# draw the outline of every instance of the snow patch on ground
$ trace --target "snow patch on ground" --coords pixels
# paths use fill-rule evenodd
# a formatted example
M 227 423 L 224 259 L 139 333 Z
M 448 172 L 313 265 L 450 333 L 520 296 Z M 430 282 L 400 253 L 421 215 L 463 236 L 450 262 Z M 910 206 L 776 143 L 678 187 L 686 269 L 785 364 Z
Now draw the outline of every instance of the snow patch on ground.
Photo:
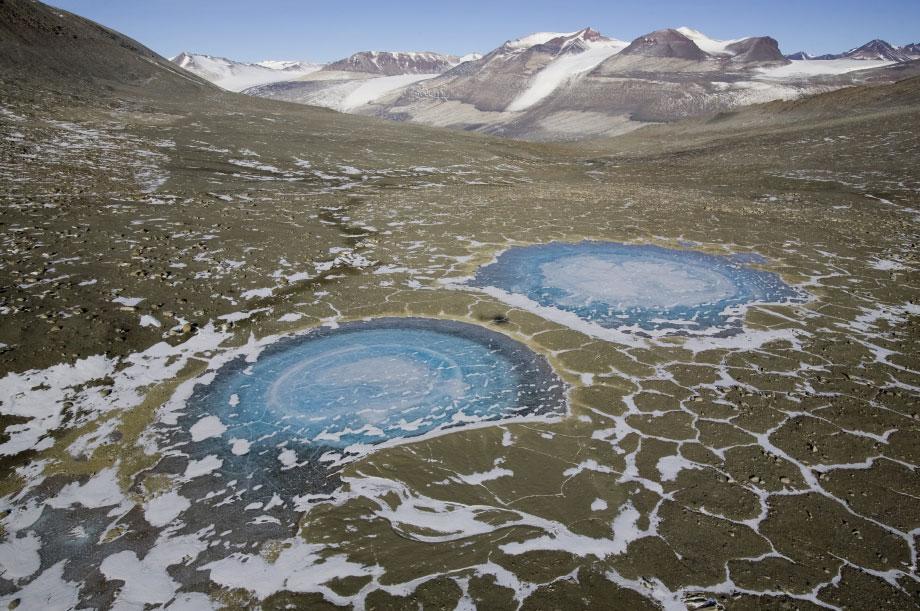
M 190 501 L 175 491 L 171 491 L 164 494 L 159 495 L 147 503 L 144 509 L 144 515 L 146 520 L 152 525 L 156 527 L 161 527 L 165 526 L 171 522 L 190 506 Z
M 112 298 L 112 302 L 128 307 L 135 307 L 145 299 L 141 298 L 126 297 L 120 296 L 113 299 Z
M 207 546 L 194 535 L 172 538 L 163 536 L 154 548 L 141 559 L 132 551 L 127 550 L 111 555 L 104 559 L 100 566 L 100 572 L 109 580 L 119 580 L 124 582 L 119 591 L 112 607 L 116 609 L 140 609 L 150 605 L 161 605 L 170 601 L 175 595 L 180 586 L 167 572 L 167 568 L 198 556 Z
M 662 481 L 674 481 L 682 470 L 689 469 L 700 469 L 697 465 L 691 462 L 679 455 L 672 455 L 663 457 L 659 459 L 656 466 Z
M 213 437 L 222 435 L 226 430 L 226 426 L 221 423 L 220 419 L 215 416 L 206 416 L 194 424 L 190 429 L 192 440 L 196 442 Z
M 891 259 L 875 259 L 870 265 L 873 269 L 881 271 L 899 271 L 908 269 L 908 267 L 899 261 Z
M 343 554 L 322 558 L 321 554 L 326 546 L 308 544 L 299 539 L 293 539 L 290 546 L 283 549 L 273 563 L 260 556 L 237 553 L 204 566 L 204 570 L 210 571 L 211 581 L 230 589 L 241 588 L 253 592 L 260 598 L 265 598 L 280 590 L 295 592 L 318 592 L 335 604 L 347 605 L 350 599 L 337 594 L 324 584 L 336 578 L 375 576 L 377 570 L 348 560 Z
M 13 581 L 31 576 L 40 568 L 41 560 L 39 554 L 41 543 L 39 538 L 33 533 L 29 532 L 24 537 L 11 537 L 6 541 L 0 543 L 0 578 Z
M 512 476 L 514 475 L 513 471 L 496 465 L 494 468 L 488 471 L 468 474 L 458 474 L 458 478 L 465 483 L 469 485 L 479 485 L 485 482 L 495 480 L 504 477 Z

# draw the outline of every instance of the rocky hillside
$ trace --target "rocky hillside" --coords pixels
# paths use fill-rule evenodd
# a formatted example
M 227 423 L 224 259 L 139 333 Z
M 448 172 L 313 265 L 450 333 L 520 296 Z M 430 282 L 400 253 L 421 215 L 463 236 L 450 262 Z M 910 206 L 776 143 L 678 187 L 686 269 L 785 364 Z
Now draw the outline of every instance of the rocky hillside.
M 119 88 L 142 86 L 154 86 L 165 92 L 181 90 L 187 92 L 213 89 L 209 83 L 182 70 L 134 40 L 91 21 L 33 0 L 5 0 L 0 3 L 0 81 L 7 95 L 15 91 L 26 96 L 50 90 L 76 92 L 82 95 Z
M 890 61 L 870 58 L 860 61 L 850 58 L 817 62 L 793 61 L 783 56 L 777 40 L 764 36 L 719 41 L 691 28 L 663 29 L 639 37 L 627 44 L 589 29 L 567 34 L 541 33 L 509 41 L 480 59 L 461 65 L 437 77 L 395 91 L 352 111 L 391 119 L 480 131 L 511 137 L 535 140 L 566 140 L 615 135 L 652 123 L 666 122 L 728 110 L 753 103 L 792 98 L 846 86 L 867 78 L 860 70 L 884 67 Z
M 266 63 L 225 65 L 229 60 L 196 55 L 196 73 L 224 86 L 256 96 L 331 108 L 338 111 L 533 140 L 574 140 L 620 134 L 645 125 L 710 114 L 775 99 L 791 99 L 864 82 L 890 82 L 895 73 L 884 69 L 892 64 L 910 62 L 916 50 L 910 46 L 896 48 L 883 41 L 874 41 L 843 54 L 814 57 L 802 51 L 785 57 L 777 40 L 766 35 L 718 41 L 691 27 L 660 29 L 626 43 L 589 28 L 567 33 L 539 32 L 508 41 L 485 55 L 452 56 L 428 52 L 364 51 L 331 63 L 310 74 L 298 73 Z M 236 81 L 252 86 L 229 87 L 227 83 Z
M 429 52 L 363 51 L 326 65 L 323 70 L 329 72 L 333 71 L 352 72 L 390 76 L 409 74 L 440 74 L 450 69 L 460 63 L 460 58 L 453 56 Z
M 883 40 L 875 39 L 861 46 L 839 54 L 827 54 L 818 56 L 812 59 L 823 60 L 846 59 L 869 60 L 878 60 L 902 63 L 920 58 L 920 51 L 917 44 L 897 47 Z

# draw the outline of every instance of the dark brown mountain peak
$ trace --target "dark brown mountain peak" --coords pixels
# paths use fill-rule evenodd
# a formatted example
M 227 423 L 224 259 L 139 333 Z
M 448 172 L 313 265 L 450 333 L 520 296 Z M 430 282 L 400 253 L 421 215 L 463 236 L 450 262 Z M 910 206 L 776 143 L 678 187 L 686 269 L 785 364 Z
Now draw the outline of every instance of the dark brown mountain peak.
M 726 46 L 726 50 L 734 55 L 733 61 L 744 63 L 771 63 L 775 62 L 784 63 L 788 61 L 781 52 L 777 41 L 770 37 L 751 37 Z
M 651 57 L 674 58 L 701 61 L 711 57 L 699 48 L 691 39 L 674 29 L 663 29 L 638 37 L 627 47 L 622 51 L 620 55 L 635 55 Z

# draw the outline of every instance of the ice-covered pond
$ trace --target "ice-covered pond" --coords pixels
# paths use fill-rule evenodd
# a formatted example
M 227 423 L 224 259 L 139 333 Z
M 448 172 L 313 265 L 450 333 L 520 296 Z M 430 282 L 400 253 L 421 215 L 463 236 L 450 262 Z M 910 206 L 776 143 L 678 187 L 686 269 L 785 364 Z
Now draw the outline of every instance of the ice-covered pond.
M 238 552 L 258 550 L 267 540 L 285 540 L 299 531 L 302 514 L 311 503 L 326 499 L 341 485 L 340 467 L 384 443 L 485 423 L 558 419 L 567 412 L 566 387 L 543 357 L 501 333 L 476 325 L 444 320 L 416 318 L 383 318 L 320 328 L 285 337 L 258 339 L 213 357 L 212 367 L 185 383 L 146 440 L 159 451 L 160 459 L 137 474 L 131 488 L 143 502 L 143 526 L 136 526 L 141 514 L 120 494 L 116 468 L 107 469 L 82 488 L 75 483 L 64 486 L 63 500 L 31 518 L 41 534 L 42 561 L 68 560 L 66 578 L 73 581 L 97 579 L 101 561 L 108 575 L 136 571 L 140 580 L 163 569 L 148 563 L 163 557 L 159 542 L 180 531 L 169 545 L 193 547 L 198 568 Z M 183 575 L 197 580 L 202 573 L 185 565 Z M 131 536 L 108 536 L 123 527 Z
M 444 320 L 413 318 L 389 318 L 344 324 L 335 329 L 322 328 L 269 345 L 251 364 L 241 357 L 222 368 L 212 382 L 197 387 L 188 404 L 187 418 L 216 417 L 220 422 L 223 439 L 271 447 L 287 442 L 293 450 L 296 446 L 336 448 L 384 442 L 395 438 L 419 436 L 437 430 L 479 422 L 565 413 L 564 388 L 545 360 L 527 347 L 496 332 L 470 324 Z
M 513 248 L 502 253 L 495 262 L 480 269 L 469 284 L 496 292 L 518 305 L 531 304 L 577 315 L 581 319 L 605 328 L 631 327 L 643 330 L 697 330 L 731 325 L 741 305 L 756 302 L 783 302 L 799 299 L 799 293 L 787 285 L 775 274 L 750 267 L 750 257 L 717 256 L 688 250 L 669 249 L 650 245 L 631 245 L 608 242 L 586 241 L 578 243 L 555 243 Z
M 312 496 L 327 494 L 339 486 L 338 467 L 382 444 L 488 423 L 555 419 L 567 413 L 566 388 L 543 356 L 498 332 L 472 324 L 428 318 L 385 318 L 344 324 L 334 328 L 320 328 L 274 341 L 255 351 L 245 346 L 215 371 L 200 377 L 174 423 L 165 423 L 159 434 L 168 450 L 154 471 L 179 478 L 181 494 L 196 501 L 182 516 L 189 524 L 203 524 L 218 517 L 239 527 L 239 536 L 245 538 L 247 523 L 271 508 L 270 517 L 258 517 L 260 528 L 296 525 L 299 504 Z M 239 513 L 240 506 L 254 509 L 249 513 Z

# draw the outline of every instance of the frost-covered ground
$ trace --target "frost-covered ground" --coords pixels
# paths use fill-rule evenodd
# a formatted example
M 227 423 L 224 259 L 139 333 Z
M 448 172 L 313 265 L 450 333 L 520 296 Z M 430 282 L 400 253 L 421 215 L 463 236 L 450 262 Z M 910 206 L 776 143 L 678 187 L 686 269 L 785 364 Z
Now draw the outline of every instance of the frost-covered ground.
M 610 154 L 540 147 L 236 99 L 201 111 L 177 104 L 91 108 L 4 103 L 0 116 L 2 292 L 0 296 L 0 452 L 9 475 L 0 485 L 0 600 L 24 608 L 209 608 L 259 606 L 575 608 L 592 604 L 630 608 L 764 607 L 855 608 L 917 606 L 920 448 L 916 229 L 918 137 L 902 115 L 757 135 L 684 154 Z M 270 347 L 319 327 L 332 338 L 358 320 L 421 317 L 475 326 L 549 365 L 565 390 L 566 417 L 460 422 L 455 431 L 355 448 L 349 456 L 317 437 L 356 429 L 345 417 L 308 436 L 274 413 L 236 420 L 302 361 L 272 365 Z M 755 300 L 740 313 L 734 333 L 599 337 L 569 318 L 515 305 L 463 282 L 513 248 L 588 240 L 661 248 L 732 260 L 782 281 L 808 300 Z M 725 278 L 655 266 L 613 270 L 595 260 L 543 269 L 564 289 L 641 305 L 670 305 L 661 286 L 699 303 L 727 293 Z M 369 405 L 402 386 L 408 400 L 434 388 L 455 398 L 469 389 L 430 383 L 432 360 L 409 349 L 380 355 L 373 351 L 324 375 L 322 388 L 277 385 L 276 406 L 312 402 L 324 387 L 337 399 L 344 387 Z M 625 293 L 584 276 L 585 270 L 619 274 Z M 403 432 L 427 423 L 387 415 Z M 269 368 L 265 392 L 246 383 Z M 498 357 L 477 352 L 472 365 Z M 399 361 L 401 378 L 384 374 Z

